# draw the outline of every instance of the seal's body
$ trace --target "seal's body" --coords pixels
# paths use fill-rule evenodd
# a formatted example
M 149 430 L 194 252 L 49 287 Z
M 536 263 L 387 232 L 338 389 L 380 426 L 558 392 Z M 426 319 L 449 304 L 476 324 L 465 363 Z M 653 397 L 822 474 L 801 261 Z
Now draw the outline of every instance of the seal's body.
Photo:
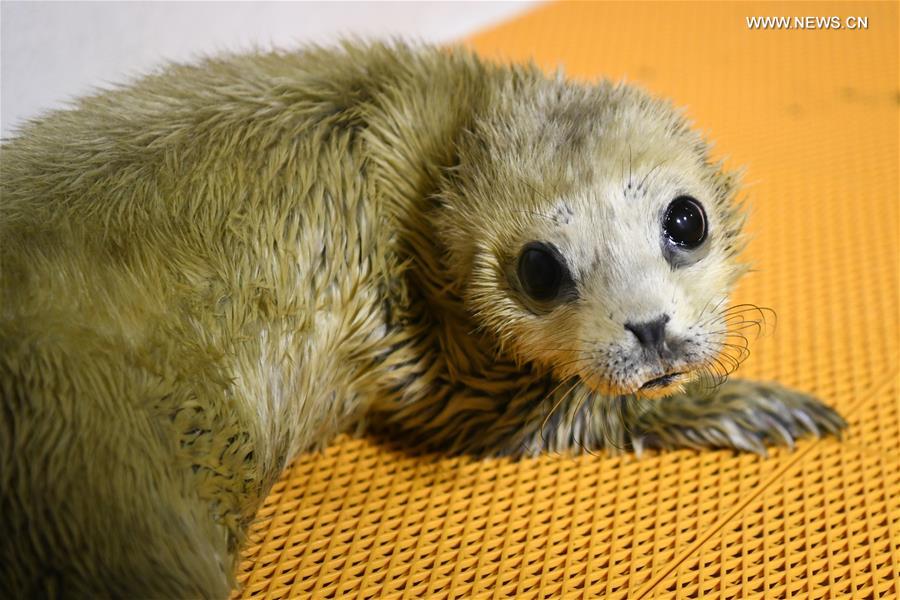
M 585 85 L 548 78 L 535 68 L 486 64 L 465 51 L 351 45 L 338 49 L 237 57 L 172 68 L 31 123 L 3 147 L 0 231 L 0 586 L 28 595 L 227 596 L 243 528 L 288 459 L 365 423 L 397 428 L 451 450 L 490 454 L 530 454 L 545 448 L 729 447 L 761 451 L 765 442 L 790 443 L 802 433 L 838 432 L 844 422 L 818 401 L 773 385 L 721 380 L 742 357 L 740 328 L 752 322 L 742 308 L 725 309 L 728 290 L 740 274 L 741 219 L 733 177 L 708 160 L 706 145 L 669 106 L 627 86 Z

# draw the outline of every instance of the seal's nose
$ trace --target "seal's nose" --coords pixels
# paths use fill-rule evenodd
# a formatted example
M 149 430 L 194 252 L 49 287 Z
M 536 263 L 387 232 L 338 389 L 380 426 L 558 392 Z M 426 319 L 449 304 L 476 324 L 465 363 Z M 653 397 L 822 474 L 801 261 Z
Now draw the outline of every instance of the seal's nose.
M 648 349 L 652 349 L 661 350 L 664 344 L 665 338 L 665 327 L 670 318 L 667 314 L 664 314 L 656 319 L 642 323 L 625 323 L 624 328 L 634 334 L 642 346 Z

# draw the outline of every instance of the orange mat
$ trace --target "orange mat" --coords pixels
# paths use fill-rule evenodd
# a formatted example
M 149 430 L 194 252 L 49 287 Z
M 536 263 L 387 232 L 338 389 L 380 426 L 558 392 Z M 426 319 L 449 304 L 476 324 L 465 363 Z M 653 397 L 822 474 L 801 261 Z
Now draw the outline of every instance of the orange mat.
M 300 457 L 277 484 L 257 518 L 240 569 L 241 597 L 436 598 L 478 597 L 893 598 L 900 596 L 900 395 L 898 372 L 898 204 L 898 4 L 578 3 L 546 5 L 469 40 L 484 55 L 520 60 L 531 56 L 548 69 L 562 64 L 571 76 L 626 78 L 682 104 L 733 164 L 746 164 L 753 241 L 748 252 L 757 269 L 745 278 L 735 298 L 777 308 L 778 331 L 756 342 L 740 376 L 776 380 L 815 393 L 840 409 L 851 424 L 845 440 L 802 441 L 796 451 L 774 450 L 768 459 L 730 453 L 684 451 L 614 458 L 549 456 L 521 461 L 415 456 L 370 440 L 341 438 L 323 453 Z M 868 17 L 868 30 L 750 31 L 744 18 L 756 15 L 827 15 Z

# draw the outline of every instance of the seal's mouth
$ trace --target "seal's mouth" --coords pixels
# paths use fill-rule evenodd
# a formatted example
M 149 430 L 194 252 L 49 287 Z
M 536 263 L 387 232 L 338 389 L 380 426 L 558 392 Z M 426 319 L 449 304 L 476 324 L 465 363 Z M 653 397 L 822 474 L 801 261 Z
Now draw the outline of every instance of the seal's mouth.
M 666 387 L 676 382 L 683 374 L 682 372 L 673 372 L 650 380 L 644 383 L 640 388 L 642 390 L 652 390 Z

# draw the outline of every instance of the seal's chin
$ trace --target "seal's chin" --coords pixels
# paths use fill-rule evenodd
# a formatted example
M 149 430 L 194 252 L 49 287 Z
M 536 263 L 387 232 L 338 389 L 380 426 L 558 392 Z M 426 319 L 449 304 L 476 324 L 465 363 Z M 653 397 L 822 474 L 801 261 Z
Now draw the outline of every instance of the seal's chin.
M 674 371 L 648 380 L 641 385 L 635 394 L 643 397 L 652 398 L 663 397 L 671 394 L 679 390 L 683 384 L 687 381 L 688 377 L 686 373 L 681 371 Z
M 678 382 L 679 378 L 684 374 L 681 372 L 673 372 L 652 379 L 645 382 L 640 388 L 640 390 L 652 390 L 669 387 L 671 385 Z
M 584 380 L 594 391 L 607 395 L 632 395 L 649 399 L 666 397 L 681 390 L 683 386 L 690 380 L 691 376 L 690 372 L 686 370 L 674 370 L 666 372 L 660 372 L 647 379 L 615 383 L 607 381 L 603 381 L 598 378 Z

